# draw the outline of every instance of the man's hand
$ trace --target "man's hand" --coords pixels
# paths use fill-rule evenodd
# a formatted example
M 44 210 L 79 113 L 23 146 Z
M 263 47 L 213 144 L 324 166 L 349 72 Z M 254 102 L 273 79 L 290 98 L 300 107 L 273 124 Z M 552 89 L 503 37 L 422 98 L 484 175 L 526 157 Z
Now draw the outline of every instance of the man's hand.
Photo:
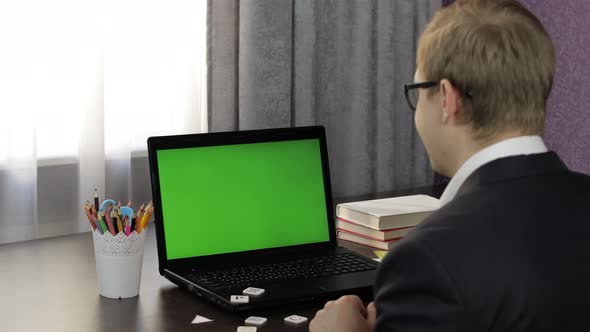
M 345 332 L 350 331 L 359 332 L 372 331 L 374 327 L 376 316 L 375 306 L 372 302 L 365 308 L 363 303 L 359 297 L 349 295 L 342 297 L 335 301 L 330 301 L 326 303 L 323 309 L 318 311 L 309 326 L 311 332 L 331 331 L 340 332 Z

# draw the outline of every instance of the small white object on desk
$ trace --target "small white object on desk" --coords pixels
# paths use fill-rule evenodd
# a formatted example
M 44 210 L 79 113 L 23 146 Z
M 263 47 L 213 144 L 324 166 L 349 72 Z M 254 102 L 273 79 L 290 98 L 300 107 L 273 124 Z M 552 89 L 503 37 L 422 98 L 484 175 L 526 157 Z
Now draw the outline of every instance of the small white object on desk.
M 212 320 L 202 316 L 198 315 L 196 315 L 196 316 L 192 322 L 192 324 L 198 324 L 202 323 L 211 322 Z
M 249 298 L 248 296 L 240 295 L 231 295 L 230 297 L 230 301 L 233 303 L 247 303 L 249 302 Z
M 307 317 L 300 316 L 296 315 L 292 315 L 290 316 L 285 318 L 284 320 L 286 323 L 298 325 L 305 323 L 308 320 Z
M 240 326 L 237 328 L 237 332 L 256 332 L 257 330 L 257 328 L 253 326 Z
M 245 324 L 249 325 L 260 326 L 264 325 L 267 321 L 267 318 L 254 316 L 251 316 L 245 320 Z
M 259 296 L 263 294 L 264 294 L 265 290 L 260 288 L 250 287 L 247 288 L 243 290 L 243 294 L 249 295 L 252 296 Z

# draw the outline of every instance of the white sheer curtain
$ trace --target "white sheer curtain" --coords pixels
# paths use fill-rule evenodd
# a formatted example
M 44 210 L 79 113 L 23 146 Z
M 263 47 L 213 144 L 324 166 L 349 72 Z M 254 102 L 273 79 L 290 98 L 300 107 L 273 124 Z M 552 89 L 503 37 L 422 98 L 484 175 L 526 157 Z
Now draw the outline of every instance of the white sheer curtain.
M 146 138 L 152 135 L 202 132 L 207 130 L 205 99 L 206 65 L 205 55 L 206 1 L 178 0 L 117 1 L 77 0 L 24 0 L 0 2 L 0 143 L 0 243 L 10 242 L 86 231 L 90 228 L 81 211 L 82 202 L 91 198 L 95 187 L 102 195 L 115 199 L 149 199 L 149 179 L 147 175 Z

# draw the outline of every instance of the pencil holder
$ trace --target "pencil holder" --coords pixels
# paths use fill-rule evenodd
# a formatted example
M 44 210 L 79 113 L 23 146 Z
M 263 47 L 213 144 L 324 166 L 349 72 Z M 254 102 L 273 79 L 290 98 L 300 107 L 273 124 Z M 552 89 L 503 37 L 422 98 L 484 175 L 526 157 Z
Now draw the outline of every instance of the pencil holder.
M 114 236 L 109 232 L 102 234 L 97 230 L 93 230 L 93 235 L 99 294 L 104 297 L 120 299 L 134 297 L 139 294 L 142 266 L 144 248 L 145 232 L 138 234 L 134 231 L 128 236 L 121 232 Z

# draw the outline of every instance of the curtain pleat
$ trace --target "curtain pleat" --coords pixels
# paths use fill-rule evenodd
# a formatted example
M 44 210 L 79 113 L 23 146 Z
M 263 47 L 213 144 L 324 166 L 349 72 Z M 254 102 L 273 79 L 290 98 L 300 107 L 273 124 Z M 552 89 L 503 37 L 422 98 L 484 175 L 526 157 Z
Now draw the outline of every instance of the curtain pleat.
M 432 0 L 377 0 L 371 1 L 349 0 L 283 0 L 271 1 L 249 0 L 209 0 L 208 53 L 210 93 L 209 114 L 209 131 L 218 131 L 313 125 L 324 125 L 327 131 L 334 196 L 344 196 L 401 189 L 432 184 L 433 176 L 425 150 L 414 128 L 413 113 L 407 108 L 402 84 L 413 81 L 417 40 L 422 30 L 437 7 Z

